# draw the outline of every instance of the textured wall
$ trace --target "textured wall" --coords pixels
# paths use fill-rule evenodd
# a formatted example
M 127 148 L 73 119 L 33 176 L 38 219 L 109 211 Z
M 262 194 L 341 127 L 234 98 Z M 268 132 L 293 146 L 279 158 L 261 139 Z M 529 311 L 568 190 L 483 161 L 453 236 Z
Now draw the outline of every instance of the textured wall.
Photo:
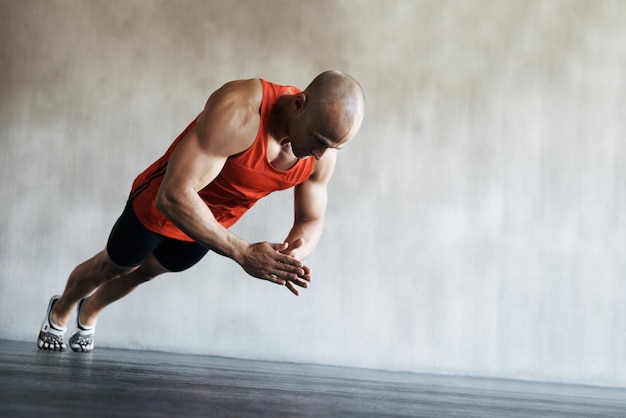
M 320 71 L 331 68 L 347 71 L 362 81 L 368 100 L 366 121 L 358 138 L 342 151 L 331 187 L 327 229 L 317 252 L 308 260 L 315 273 L 313 287 L 297 299 L 283 289 L 248 277 L 234 262 L 212 254 L 187 273 L 160 277 L 111 307 L 99 319 L 97 345 L 203 353 L 249 358 L 626 386 L 626 168 L 626 28 L 626 4 L 618 0 L 352 1 L 174 1 L 24 1 L 0 0 L 0 190 L 0 338 L 34 340 L 50 294 L 61 291 L 73 266 L 100 250 L 123 205 L 134 176 L 156 157 L 201 109 L 210 92 L 230 79 L 258 77 L 303 87 Z M 244 239 L 282 241 L 292 223 L 291 193 L 280 193 L 260 203 L 233 229 Z

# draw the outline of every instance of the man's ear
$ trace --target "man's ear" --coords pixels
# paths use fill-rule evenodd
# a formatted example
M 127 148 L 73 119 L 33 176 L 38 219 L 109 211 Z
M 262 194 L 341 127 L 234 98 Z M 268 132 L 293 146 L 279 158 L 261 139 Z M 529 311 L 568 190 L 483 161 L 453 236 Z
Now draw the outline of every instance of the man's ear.
M 299 111 L 306 106 L 307 98 L 307 96 L 302 92 L 297 94 L 296 95 L 294 99 L 294 103 L 296 111 Z

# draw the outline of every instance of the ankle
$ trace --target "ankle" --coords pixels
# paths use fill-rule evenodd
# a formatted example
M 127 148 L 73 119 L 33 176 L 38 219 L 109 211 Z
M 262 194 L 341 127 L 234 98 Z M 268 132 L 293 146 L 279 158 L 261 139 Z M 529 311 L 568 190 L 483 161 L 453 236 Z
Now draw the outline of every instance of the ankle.
M 90 328 L 94 327 L 97 321 L 96 322 L 96 317 L 86 317 L 85 315 L 81 315 L 79 319 L 79 326 L 83 328 Z
M 89 302 L 89 300 L 86 300 L 83 305 L 78 314 L 78 324 L 80 327 L 89 328 L 95 326 L 97 319 L 97 315 L 90 311 L 87 305 Z
M 65 328 L 67 325 L 68 320 L 67 317 L 64 317 L 59 315 L 55 312 L 56 304 L 52 309 L 50 313 L 50 320 L 53 324 L 54 325 L 60 328 Z

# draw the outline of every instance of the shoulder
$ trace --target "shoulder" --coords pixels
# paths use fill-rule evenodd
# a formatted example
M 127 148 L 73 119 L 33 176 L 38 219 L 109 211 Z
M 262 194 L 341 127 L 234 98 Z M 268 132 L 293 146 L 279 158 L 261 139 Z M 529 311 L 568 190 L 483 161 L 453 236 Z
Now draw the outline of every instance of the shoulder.
M 259 111 L 263 96 L 263 89 L 260 79 L 252 79 L 248 80 L 239 80 L 228 82 L 211 94 L 203 111 L 200 115 L 196 127 L 197 133 L 201 140 L 207 144 L 219 145 L 229 155 L 233 155 L 246 149 L 251 145 L 255 138 L 260 125 L 260 116 Z
M 262 99 L 262 83 L 260 79 L 249 79 L 245 80 L 236 80 L 228 82 L 223 85 L 214 92 L 209 99 L 222 99 L 227 98 L 233 100 L 238 100 L 244 102 L 256 102 L 260 103 Z
M 260 108 L 263 96 L 263 89 L 260 79 L 251 79 L 249 80 L 239 80 L 228 82 L 211 94 L 205 107 L 205 112 L 209 113 L 226 112 L 233 117 L 250 117 L 259 114 L 258 110 Z

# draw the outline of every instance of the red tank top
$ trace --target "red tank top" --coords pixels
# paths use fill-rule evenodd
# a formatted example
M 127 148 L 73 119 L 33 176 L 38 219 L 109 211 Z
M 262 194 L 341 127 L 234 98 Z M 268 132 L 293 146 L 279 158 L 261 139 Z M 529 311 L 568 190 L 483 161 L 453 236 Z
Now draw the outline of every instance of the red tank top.
M 281 86 L 262 80 L 263 94 L 260 112 L 260 125 L 255 141 L 246 151 L 235 157 L 228 158 L 221 172 L 212 182 L 198 193 L 210 209 L 218 222 L 227 228 L 233 225 L 259 199 L 274 191 L 288 189 L 307 180 L 311 174 L 315 161 L 312 157 L 301 159 L 289 170 L 277 170 L 269 162 L 267 156 L 268 128 L 271 112 L 281 95 L 299 93 L 299 89 L 289 86 Z M 134 210 L 138 218 L 147 229 L 164 236 L 185 241 L 193 240 L 174 225 L 155 205 L 156 196 L 167 168 L 167 164 L 174 149 L 186 136 L 196 123 L 197 118 L 179 135 L 163 156 L 144 171 L 134 180 L 131 192 L 131 199 Z

